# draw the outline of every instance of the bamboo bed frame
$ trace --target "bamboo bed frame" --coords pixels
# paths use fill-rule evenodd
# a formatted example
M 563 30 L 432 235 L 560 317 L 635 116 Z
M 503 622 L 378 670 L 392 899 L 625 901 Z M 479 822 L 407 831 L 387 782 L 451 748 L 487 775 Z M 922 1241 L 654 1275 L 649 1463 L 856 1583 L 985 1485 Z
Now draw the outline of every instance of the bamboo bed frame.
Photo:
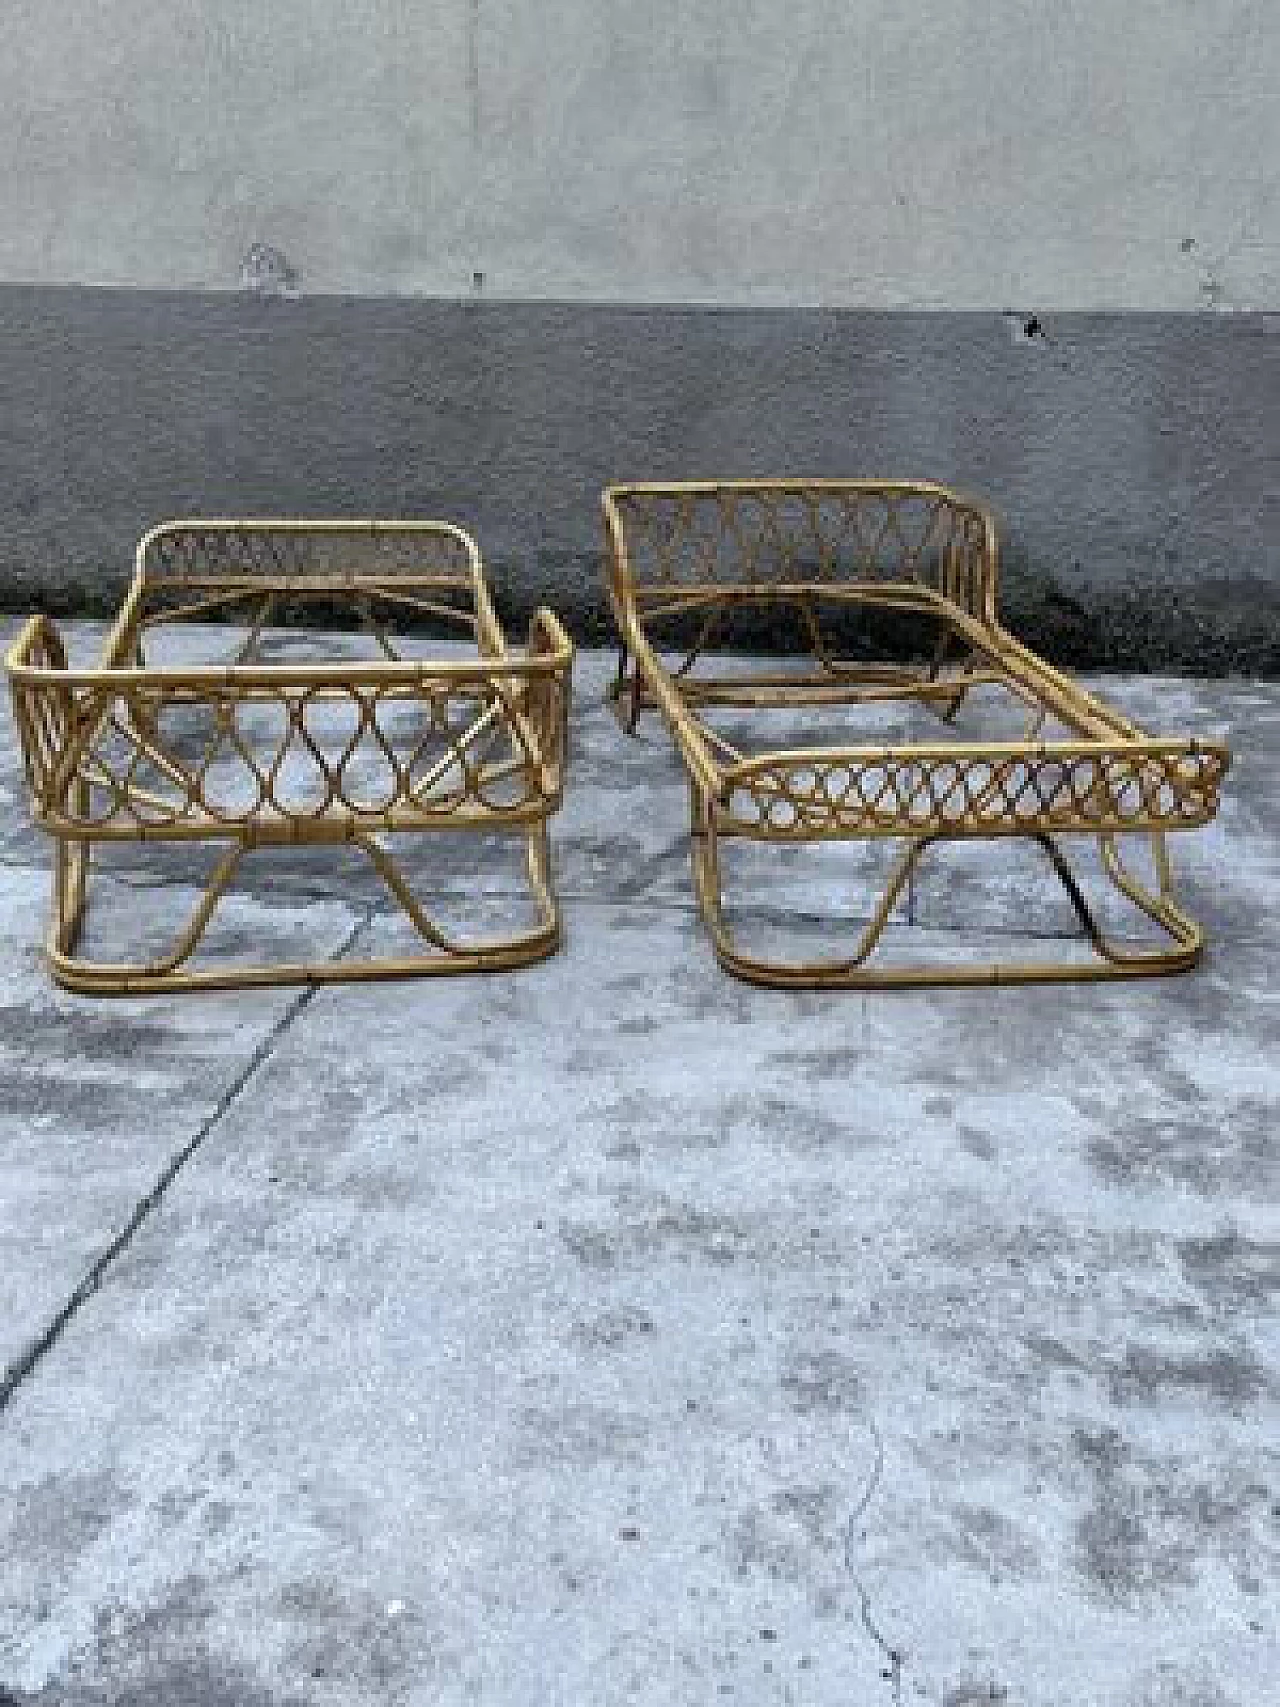
M 612 695 L 624 728 L 633 733 L 643 710 L 654 706 L 666 721 L 688 774 L 695 895 L 720 961 L 729 971 L 759 984 L 800 987 L 984 984 L 1149 975 L 1188 969 L 1202 953 L 1203 931 L 1175 901 L 1165 833 L 1204 825 L 1214 816 L 1230 753 L 1217 741 L 1153 739 L 1020 643 L 996 617 L 997 533 L 988 509 L 936 483 L 860 480 L 759 480 L 613 485 L 604 493 L 608 584 L 622 646 Z M 1044 851 L 1095 953 L 1087 959 L 869 965 L 895 907 L 928 850 L 951 839 L 1023 837 Z M 721 847 L 736 839 L 778 845 L 863 839 L 896 841 L 899 851 L 871 916 L 847 955 L 824 960 L 777 960 L 743 949 L 725 911 Z M 1015 740 L 952 739 L 752 749 L 713 726 L 722 708 L 765 713 L 806 707 L 826 721 L 838 710 L 887 703 L 931 710 L 947 725 L 978 689 L 1001 690 L 1026 711 L 1026 726 Z M 750 608 L 794 613 L 812 658 L 808 668 L 707 675 L 696 668 L 733 613 Z M 835 656 L 822 625 L 832 609 L 846 622 L 856 607 L 915 615 L 935 639 L 932 661 L 923 665 L 859 664 Z M 1162 934 L 1157 946 L 1133 948 L 1102 929 L 1059 838 L 1096 837 L 1104 880 Z M 1121 852 L 1122 839 L 1149 838 L 1154 879 L 1139 879 Z M 671 629 L 684 628 L 673 664 Z
M 57 628 L 43 616 L 29 620 L 5 658 L 35 822 L 55 839 L 53 913 L 46 953 L 55 979 L 73 991 L 109 993 L 322 982 L 516 967 L 552 953 L 562 926 L 550 875 L 547 824 L 563 792 L 572 648 L 555 615 L 536 611 L 524 654 L 508 652 L 474 542 L 461 529 L 442 522 L 210 520 L 167 523 L 148 532 L 137 548 L 134 578 L 95 668 L 70 668 Z M 362 850 L 422 941 L 423 951 L 395 958 L 187 967 L 250 849 L 346 845 Z M 95 845 L 202 842 L 222 849 L 189 921 L 162 955 L 136 963 L 104 963 L 77 955 Z M 387 844 L 395 833 L 427 831 L 520 837 L 536 923 L 530 929 L 478 942 L 458 941 L 429 917 Z M 264 662 L 266 631 L 275 616 L 315 607 L 368 633 L 377 652 L 370 660 L 330 655 L 299 663 Z M 241 620 L 245 635 L 231 662 L 156 664 L 150 656 L 168 624 Z M 407 657 L 399 624 L 442 623 L 469 643 L 447 657 Z

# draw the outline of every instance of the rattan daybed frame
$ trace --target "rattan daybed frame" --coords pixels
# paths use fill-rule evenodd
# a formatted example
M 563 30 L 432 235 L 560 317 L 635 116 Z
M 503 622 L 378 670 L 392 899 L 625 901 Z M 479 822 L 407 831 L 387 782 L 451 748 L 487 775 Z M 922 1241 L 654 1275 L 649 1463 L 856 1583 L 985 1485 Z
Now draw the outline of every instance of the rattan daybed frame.
M 1153 739 L 1028 649 L 1000 625 L 996 612 L 997 535 L 985 507 L 932 482 L 757 480 L 614 485 L 604 495 L 609 587 L 622 645 L 613 697 L 629 730 L 647 705 L 663 713 L 688 773 L 694 877 L 698 901 L 722 965 L 748 980 L 768 985 L 833 987 L 1093 979 L 1177 971 L 1190 967 L 1201 953 L 1203 932 L 1174 900 L 1164 832 L 1202 825 L 1213 817 L 1230 755 L 1219 741 Z M 1095 951 L 1093 958 L 929 964 L 868 964 L 926 849 L 946 839 L 1025 837 L 1044 851 Z M 838 959 L 781 961 L 744 950 L 725 913 L 720 846 L 735 838 L 780 844 L 891 837 L 902 845 L 878 902 L 848 954 Z M 715 708 L 838 708 L 878 701 L 916 701 L 950 720 L 968 693 L 994 683 L 1025 704 L 1030 719 L 1021 739 L 818 746 L 750 751 L 711 726 Z M 729 614 L 744 607 L 791 608 L 799 618 L 814 657 L 811 668 L 706 676 L 694 668 Z M 938 648 L 928 666 L 854 664 L 833 656 L 823 630 L 824 614 L 857 606 L 917 614 L 935 628 Z M 1106 880 L 1167 938 L 1151 948 L 1117 940 L 1102 929 L 1058 840 L 1067 835 L 1096 837 Z M 1121 837 L 1149 837 L 1155 878 L 1142 882 L 1120 855 Z M 684 627 L 676 665 L 663 662 L 672 624 Z M 1062 738 L 1041 739 L 1046 724 L 1058 724 Z
M 572 648 L 555 616 L 544 608 L 531 619 L 527 654 L 508 653 L 474 542 L 461 530 L 443 522 L 246 521 L 171 522 L 149 532 L 138 545 L 134 578 L 95 668 L 70 668 L 57 629 L 41 616 L 28 621 L 6 659 L 35 820 L 56 842 L 56 864 L 48 959 L 57 982 L 80 992 L 113 993 L 340 980 L 514 967 L 549 954 L 560 940 L 560 920 L 549 873 L 546 823 L 562 796 Z M 424 951 L 392 958 L 187 967 L 216 908 L 251 848 L 346 844 L 362 850 L 413 926 Z M 223 847 L 189 921 L 162 955 L 137 963 L 103 963 L 77 956 L 93 847 L 105 843 L 198 842 Z M 426 831 L 516 835 L 523 841 L 535 921 L 532 928 L 466 943 L 438 928 L 417 899 L 390 847 L 398 833 Z M 320 661 L 264 662 L 264 637 L 275 616 L 318 607 L 332 619 L 359 622 L 377 644 L 374 657 L 354 659 L 319 639 Z M 155 663 L 153 644 L 165 623 L 240 617 L 247 632 L 232 662 Z M 406 657 L 392 622 L 441 622 L 469 642 L 446 656 Z

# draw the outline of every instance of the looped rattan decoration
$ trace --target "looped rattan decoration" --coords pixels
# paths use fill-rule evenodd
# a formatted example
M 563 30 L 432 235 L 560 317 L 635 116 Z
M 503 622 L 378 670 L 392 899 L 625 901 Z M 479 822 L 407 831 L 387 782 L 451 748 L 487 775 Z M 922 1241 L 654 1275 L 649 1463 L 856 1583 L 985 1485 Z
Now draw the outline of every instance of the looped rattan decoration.
M 626 730 L 652 705 L 665 717 L 689 775 L 694 886 L 719 958 L 731 972 L 763 984 L 823 987 L 1087 979 L 1177 971 L 1192 966 L 1201 952 L 1204 934 L 1175 901 L 1164 832 L 1201 826 L 1213 818 L 1230 755 L 1220 742 L 1153 739 L 1017 641 L 997 620 L 997 532 L 987 509 L 943 487 L 925 482 L 760 480 L 612 486 L 604 493 L 609 588 L 622 645 L 613 697 Z M 945 839 L 1023 837 L 1045 853 L 1096 953 L 1090 960 L 892 965 L 870 964 L 895 906 L 930 846 Z M 890 837 L 901 844 L 887 883 L 851 952 L 836 960 L 782 962 L 745 951 L 728 921 L 723 900 L 722 844 L 734 838 L 777 844 Z M 716 711 L 827 710 L 896 701 L 927 707 L 948 724 L 978 688 L 1000 688 L 1026 711 L 1021 739 L 812 746 L 751 752 L 713 725 Z M 737 612 L 753 609 L 791 613 L 811 658 L 808 667 L 708 674 L 697 666 Z M 928 664 L 862 663 L 838 657 L 823 623 L 854 608 L 911 614 L 931 629 L 936 646 Z M 1096 837 L 1105 879 L 1167 939 L 1154 948 L 1135 948 L 1104 933 L 1057 838 Z M 1155 888 L 1136 878 L 1121 854 L 1122 837 L 1150 839 Z
M 462 530 L 440 522 L 212 522 L 168 523 L 145 536 L 138 549 L 134 579 L 96 668 L 70 669 L 57 629 L 42 616 L 28 622 L 6 659 L 35 821 L 56 840 L 54 915 L 47 948 L 54 976 L 71 989 L 102 993 L 346 979 L 513 967 L 549 954 L 560 940 L 560 918 L 551 883 L 546 825 L 562 799 L 572 647 L 553 613 L 536 612 L 524 654 L 508 653 L 475 545 Z M 188 968 L 211 918 L 250 848 L 347 844 L 363 851 L 425 945 L 420 954 L 376 960 Z M 226 844 L 186 927 L 163 956 L 140 964 L 104 964 L 77 956 L 93 846 L 141 841 Z M 520 836 L 536 923 L 527 930 L 470 944 L 434 923 L 390 850 L 393 833 L 431 830 Z M 264 659 L 269 624 L 308 609 L 363 628 L 377 654 L 282 663 Z M 230 663 L 156 664 L 145 657 L 167 624 L 238 619 L 244 638 Z M 468 643 L 447 656 L 409 657 L 400 629 L 442 622 Z M 274 650 L 323 649 L 323 636 L 275 629 Z

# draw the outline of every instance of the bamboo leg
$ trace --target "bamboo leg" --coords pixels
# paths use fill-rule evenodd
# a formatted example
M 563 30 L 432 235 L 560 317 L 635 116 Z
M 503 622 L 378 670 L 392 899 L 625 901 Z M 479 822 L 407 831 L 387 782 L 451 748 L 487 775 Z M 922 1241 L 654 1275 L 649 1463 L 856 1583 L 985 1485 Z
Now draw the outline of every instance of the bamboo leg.
M 62 911 L 51 932 L 47 951 L 54 979 L 64 987 L 85 993 L 136 993 L 145 989 L 187 987 L 198 975 L 182 974 L 179 970 L 196 951 L 217 906 L 229 886 L 243 858 L 244 846 L 236 841 L 219 859 L 191 916 L 166 953 L 146 963 L 96 962 L 73 955 L 78 931 L 65 929 L 66 911 Z
M 894 906 L 929 845 L 946 837 L 925 835 L 906 838 L 873 913 L 850 956 L 821 961 L 780 961 L 749 954 L 737 945 L 724 912 L 722 878 L 713 810 L 695 786 L 691 788 L 692 858 L 699 907 L 722 966 L 749 982 L 780 988 L 891 988 L 1083 981 L 1164 974 L 1189 969 L 1199 957 L 1203 944 L 1202 930 L 1166 897 L 1152 897 L 1124 868 L 1114 847 L 1103 855 L 1111 879 L 1144 914 L 1161 927 L 1172 941 L 1169 947 L 1135 950 L 1123 948 L 1102 931 L 1064 854 L 1049 834 L 1035 834 L 1030 837 L 1045 852 L 1075 911 L 1096 958 L 1089 961 L 1006 961 L 878 967 L 867 964 L 880 942 Z
M 629 654 L 625 643 L 620 643 L 615 677 L 609 688 L 609 697 L 620 725 L 625 733 L 632 736 L 636 735 L 643 699 L 643 687 L 638 667 L 632 662 L 629 669 Z
M 72 954 L 81 933 L 86 905 L 88 876 L 91 857 L 91 845 L 88 840 L 59 836 L 56 840 L 53 876 L 53 914 L 49 936 L 49 945 L 59 953 Z M 69 806 L 72 817 L 82 819 L 87 815 L 89 788 L 85 780 L 78 776 L 71 785 Z
M 476 971 L 509 970 L 550 956 L 560 943 L 563 926 L 552 889 L 546 824 L 541 822 L 526 833 L 526 867 L 539 921 L 529 930 L 475 943 L 456 941 L 433 923 L 413 893 L 397 861 L 370 835 L 356 835 L 353 842 L 362 848 L 413 927 L 434 952 L 372 960 L 241 964 L 183 970 L 203 937 L 217 905 L 227 890 L 248 848 L 237 840 L 220 859 L 192 916 L 167 953 L 148 963 L 96 962 L 74 956 L 74 888 L 68 875 L 55 881 L 55 915 L 48 942 L 48 958 L 57 983 L 84 994 L 137 994 L 299 984 L 321 984 Z M 69 853 L 58 870 L 69 873 Z

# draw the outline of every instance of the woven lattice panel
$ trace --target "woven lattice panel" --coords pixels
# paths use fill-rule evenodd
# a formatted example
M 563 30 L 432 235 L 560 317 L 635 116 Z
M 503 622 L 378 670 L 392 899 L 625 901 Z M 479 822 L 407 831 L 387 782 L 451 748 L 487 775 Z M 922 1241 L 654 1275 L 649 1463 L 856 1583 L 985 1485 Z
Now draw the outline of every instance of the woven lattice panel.
M 464 536 L 447 527 L 416 526 L 402 529 L 384 525 L 325 527 L 244 522 L 168 526 L 148 536 L 139 550 L 140 565 L 150 581 L 203 585 L 249 578 L 285 583 L 318 577 L 339 582 L 354 575 L 367 580 L 452 576 L 465 583 L 472 573 L 472 554 Z
M 410 827 L 465 815 L 512 821 L 551 807 L 558 790 L 565 689 L 558 675 L 544 674 L 534 696 L 520 679 L 502 684 L 426 676 L 411 685 L 275 686 L 222 692 L 136 687 L 120 692 L 90 689 L 77 699 L 76 733 L 60 753 L 55 743 L 27 744 L 36 757 L 31 776 L 41 816 L 117 836 L 251 825 L 264 832 L 314 834 L 332 819 Z M 58 713 L 54 688 L 28 687 L 22 693 L 29 727 L 41 727 Z M 73 813 L 67 803 L 78 784 L 89 785 Z
M 783 838 L 833 834 L 1015 834 L 1046 830 L 1126 830 L 1193 827 L 1209 821 L 1216 812 L 1225 763 L 1219 753 L 1186 746 L 1156 753 L 1077 749 L 1025 755 L 835 755 L 811 762 L 763 760 L 728 774 L 722 827 Z
M 738 486 L 663 490 L 623 489 L 613 495 L 623 525 L 629 581 L 636 592 L 690 588 L 772 588 L 786 583 L 822 586 L 910 584 L 943 593 L 967 610 L 981 609 L 993 569 L 988 559 L 986 522 L 980 512 L 949 496 L 926 488 L 798 484 L 794 487 Z

